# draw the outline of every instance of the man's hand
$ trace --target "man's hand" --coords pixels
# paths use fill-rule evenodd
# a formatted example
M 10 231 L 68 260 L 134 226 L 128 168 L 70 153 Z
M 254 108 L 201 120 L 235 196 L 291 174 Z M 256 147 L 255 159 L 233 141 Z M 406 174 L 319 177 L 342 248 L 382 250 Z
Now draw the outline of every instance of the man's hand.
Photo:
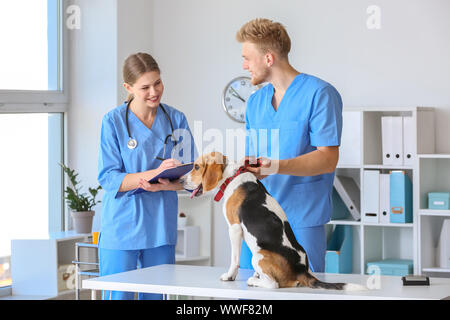
M 334 172 L 339 158 L 339 146 L 330 146 L 326 147 L 317 147 L 317 149 L 309 153 L 294 158 L 281 160 L 272 160 L 262 157 L 258 158 L 252 157 L 245 157 L 242 161 L 242 166 L 246 160 L 249 160 L 250 164 L 257 164 L 257 160 L 260 160 L 261 164 L 259 167 L 247 167 L 248 171 L 253 172 L 258 179 L 263 179 L 269 175 L 275 174 L 279 174 L 297 176 L 312 176 Z
M 252 157 L 245 157 L 243 163 L 247 160 L 249 161 L 250 165 L 247 169 L 248 171 L 253 173 L 256 177 L 256 178 L 260 180 L 270 175 L 275 174 L 278 172 L 278 163 L 277 161 L 273 161 L 267 158 L 263 157 L 258 158 Z M 256 165 L 259 159 L 260 163 L 260 166 L 256 166 Z M 253 167 L 251 166 L 254 165 Z

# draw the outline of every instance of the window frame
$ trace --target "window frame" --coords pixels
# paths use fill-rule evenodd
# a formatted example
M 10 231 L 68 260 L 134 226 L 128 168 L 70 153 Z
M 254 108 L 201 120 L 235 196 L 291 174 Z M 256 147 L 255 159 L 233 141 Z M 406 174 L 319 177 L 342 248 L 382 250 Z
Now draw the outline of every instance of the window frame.
M 58 86 L 59 90 L 0 90 L 0 113 L 13 113 L 36 112 L 48 113 L 57 112 L 64 112 L 68 110 L 69 96 L 68 88 L 69 84 L 68 69 L 69 71 L 68 47 L 69 43 L 68 38 L 68 31 L 65 25 L 65 14 L 68 5 L 68 1 L 60 0 L 47 0 L 48 4 L 49 18 L 49 25 L 56 25 L 56 29 L 49 30 L 49 33 L 56 33 L 57 43 L 51 42 L 48 44 L 49 48 L 57 47 L 57 63 L 49 63 L 49 69 L 57 69 L 57 75 L 58 79 L 48 79 Z M 52 55 L 53 50 L 49 50 L 49 60 L 55 58 Z M 57 15 L 49 14 L 56 11 Z
M 49 44 L 49 48 L 56 45 L 57 51 L 57 63 L 49 63 L 49 68 L 57 68 L 57 79 L 49 79 L 49 81 L 56 81 L 58 90 L 0 90 L 0 114 L 37 113 L 62 113 L 61 128 L 61 137 L 52 140 L 59 144 L 55 148 L 54 152 L 62 152 L 63 164 L 67 158 L 67 115 L 69 103 L 69 31 L 65 24 L 67 8 L 70 4 L 68 0 L 48 0 L 48 11 L 56 10 L 57 15 L 48 15 L 50 25 L 56 25 L 55 29 L 48 31 L 57 33 L 57 41 Z M 67 208 L 64 202 L 63 196 L 65 185 L 65 181 L 62 169 L 59 172 L 53 171 L 53 177 L 62 180 L 61 189 L 57 195 L 60 200 L 56 201 L 54 194 L 52 200 L 56 202 L 49 205 L 49 233 L 58 229 L 65 230 L 68 223 L 66 215 Z M 12 286 L 0 287 L 0 298 L 12 295 Z M 49 49 L 49 60 L 54 59 L 51 52 L 55 52 Z M 56 220 L 52 220 L 57 211 L 60 212 Z

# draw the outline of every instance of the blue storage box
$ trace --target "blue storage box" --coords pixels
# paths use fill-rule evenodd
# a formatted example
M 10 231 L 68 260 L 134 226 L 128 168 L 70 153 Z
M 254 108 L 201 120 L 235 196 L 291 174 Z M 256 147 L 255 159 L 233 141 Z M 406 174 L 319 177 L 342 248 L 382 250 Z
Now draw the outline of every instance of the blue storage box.
M 428 208 L 430 209 L 445 210 L 450 210 L 450 192 L 430 192 L 432 193 L 428 193 Z
M 367 263 L 368 271 L 370 266 L 376 266 L 380 268 L 380 274 L 383 275 L 405 276 L 408 275 L 413 274 L 413 260 L 391 259 L 386 260 L 376 261 Z M 373 271 L 373 267 L 369 269 Z
M 327 249 L 325 259 L 325 273 L 352 273 L 352 263 L 353 259 L 352 252 L 352 245 L 353 241 L 352 234 L 352 227 L 348 225 L 336 225 L 330 240 L 327 245 Z

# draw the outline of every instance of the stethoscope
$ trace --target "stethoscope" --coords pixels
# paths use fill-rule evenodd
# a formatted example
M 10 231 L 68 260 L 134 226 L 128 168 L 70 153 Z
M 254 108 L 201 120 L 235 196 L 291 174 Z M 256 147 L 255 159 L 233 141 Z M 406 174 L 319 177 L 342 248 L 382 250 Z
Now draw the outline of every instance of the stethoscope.
M 166 146 L 169 138 L 172 138 L 172 141 L 174 141 L 174 146 L 178 145 L 178 141 L 173 137 L 173 134 L 174 130 L 172 122 L 168 114 L 162 104 L 159 104 L 159 106 L 162 110 L 169 122 L 171 129 L 172 133 L 166 136 L 166 137 L 164 141 L 163 158 L 159 157 L 154 157 L 157 159 L 162 161 L 166 160 L 165 158 Z M 127 103 L 126 114 L 126 125 L 127 131 L 129 138 L 127 145 L 130 150 L 136 149 L 137 145 L 137 140 L 132 138 L 130 133 L 128 121 L 128 114 L 130 105 L 133 99 L 132 99 Z

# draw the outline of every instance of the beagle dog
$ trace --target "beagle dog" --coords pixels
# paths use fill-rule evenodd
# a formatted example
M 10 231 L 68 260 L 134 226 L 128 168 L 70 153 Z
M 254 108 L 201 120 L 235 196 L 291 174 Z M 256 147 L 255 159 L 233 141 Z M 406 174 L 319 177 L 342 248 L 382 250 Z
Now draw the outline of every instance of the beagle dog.
M 239 270 L 241 243 L 244 238 L 253 255 L 252 262 L 255 274 L 246 281 L 249 286 L 255 286 L 267 288 L 277 288 L 303 286 L 313 288 L 319 288 L 341 290 L 367 290 L 363 286 L 355 284 L 337 283 L 328 283 L 320 281 L 314 276 L 309 267 L 308 258 L 304 249 L 297 241 L 283 210 L 276 200 L 269 194 L 262 183 L 256 179 L 255 175 L 244 169 L 246 168 L 230 161 L 219 152 L 212 152 L 198 158 L 194 163 L 193 170 L 182 178 L 184 188 L 192 191 L 191 198 L 196 197 L 220 187 L 215 198 L 216 202 L 223 196 L 224 201 L 223 212 L 229 228 L 229 235 L 231 243 L 231 264 L 227 272 L 220 277 L 222 281 L 234 281 Z

